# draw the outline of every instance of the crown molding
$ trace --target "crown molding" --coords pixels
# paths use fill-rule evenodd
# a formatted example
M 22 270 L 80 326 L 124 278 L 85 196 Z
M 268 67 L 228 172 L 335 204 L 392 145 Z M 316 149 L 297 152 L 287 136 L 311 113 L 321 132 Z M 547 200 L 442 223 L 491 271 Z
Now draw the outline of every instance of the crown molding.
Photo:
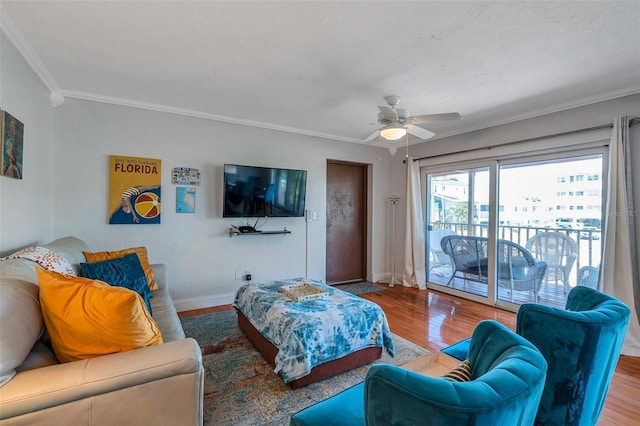
M 285 132 L 321 138 L 354 143 L 363 143 L 359 139 L 301 129 L 293 127 L 277 125 L 258 121 L 248 120 L 231 117 L 165 105 L 136 101 L 131 99 L 112 97 L 78 91 L 68 90 L 61 90 L 61 94 L 66 97 L 105 103 L 174 114 L 228 123 L 260 128 Z
M 604 102 L 622 97 L 640 94 L 640 85 L 627 88 L 577 100 L 532 111 L 527 113 L 509 117 L 475 126 L 462 127 L 454 131 L 439 133 L 430 140 L 435 140 L 467 133 L 508 124 L 516 122 L 576 108 L 582 107 L 597 103 Z
M 199 111 L 143 102 L 122 98 L 109 97 L 90 93 L 68 90 L 62 90 L 58 92 L 64 97 L 93 101 L 174 114 L 228 123 L 260 128 L 338 141 L 353 143 L 375 147 L 380 147 L 392 149 L 407 145 L 404 138 L 394 143 L 376 139 L 374 143 L 366 143 L 360 139 L 325 133 L 310 131 L 293 127 L 276 125 L 268 123 L 213 114 Z M 410 138 L 408 144 L 410 146 L 426 143 L 436 140 L 511 123 L 593 104 L 640 93 L 640 85 L 624 89 L 577 100 L 567 103 L 536 110 L 528 113 L 509 117 L 475 126 L 462 127 L 454 131 L 439 133 L 427 141 L 415 140 L 418 138 Z
M 0 25 L 3 32 L 11 42 L 22 55 L 50 92 L 54 93 L 60 91 L 60 87 L 43 63 L 35 49 L 29 44 L 8 15 L 3 8 L 0 7 Z

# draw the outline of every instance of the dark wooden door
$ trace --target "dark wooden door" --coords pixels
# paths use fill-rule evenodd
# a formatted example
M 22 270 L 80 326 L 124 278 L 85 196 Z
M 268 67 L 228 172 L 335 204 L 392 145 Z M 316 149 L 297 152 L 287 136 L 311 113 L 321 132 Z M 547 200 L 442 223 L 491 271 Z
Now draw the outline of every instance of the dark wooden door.
M 326 278 L 328 283 L 334 284 L 338 283 L 362 281 L 366 279 L 366 204 L 367 170 L 366 165 L 327 161 L 327 218 L 326 225 L 327 251 Z

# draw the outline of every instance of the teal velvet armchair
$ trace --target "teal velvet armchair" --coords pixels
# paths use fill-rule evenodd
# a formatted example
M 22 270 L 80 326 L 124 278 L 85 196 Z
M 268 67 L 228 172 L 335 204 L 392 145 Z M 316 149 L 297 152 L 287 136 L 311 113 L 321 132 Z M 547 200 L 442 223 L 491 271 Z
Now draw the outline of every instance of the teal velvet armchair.
M 610 296 L 588 287 L 579 286 L 572 289 L 568 296 L 565 310 L 532 304 L 522 305 L 518 310 L 516 332 L 534 344 L 546 358 L 549 366 L 545 388 L 536 419 L 536 425 L 595 425 L 601 412 L 606 396 L 619 356 L 629 322 L 630 310 L 626 305 Z
M 548 363 L 547 378 L 535 424 L 541 426 L 558 425 L 595 425 L 601 412 L 605 399 L 619 356 L 629 322 L 630 310 L 626 305 L 610 296 L 588 287 L 578 286 L 569 291 L 565 309 L 558 309 L 536 304 L 523 304 L 518 311 L 516 332 L 531 342 L 541 351 Z M 469 350 L 469 338 L 442 350 L 447 354 L 459 359 L 464 359 Z
M 380 425 L 529 425 L 533 423 L 544 386 L 547 364 L 544 358 L 534 346 L 504 326 L 492 320 L 479 322 L 473 333 L 469 350 L 472 380 L 467 382 L 450 382 L 440 378 L 428 377 L 393 365 L 378 364 L 371 367 L 366 377 L 365 382 L 309 407 L 293 415 L 290 422 L 291 426 L 314 425 Z

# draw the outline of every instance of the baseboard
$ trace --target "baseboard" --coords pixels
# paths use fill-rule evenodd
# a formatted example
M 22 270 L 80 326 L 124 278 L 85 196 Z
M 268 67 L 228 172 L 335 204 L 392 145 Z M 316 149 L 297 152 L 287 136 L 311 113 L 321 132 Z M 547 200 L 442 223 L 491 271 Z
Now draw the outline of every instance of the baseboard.
M 370 282 L 374 283 L 379 282 L 389 282 L 390 280 L 391 274 L 387 272 L 382 272 L 384 273 L 372 273 L 371 277 Z
M 370 282 L 377 283 L 385 283 L 387 284 L 391 282 L 391 279 L 392 275 L 389 271 L 384 273 L 374 273 L 372 274 L 373 280 Z M 395 278 L 395 283 L 398 284 L 402 283 L 402 274 L 400 273 L 396 273 Z
M 228 293 L 226 294 L 185 299 L 174 300 L 174 305 L 177 311 L 180 312 L 211 307 L 232 304 L 235 297 L 235 293 Z
M 211 296 L 206 296 L 193 298 L 174 300 L 174 305 L 177 311 L 180 312 L 217 306 L 232 304 L 235 297 L 235 293 L 228 293 L 224 294 Z M 391 273 L 373 273 L 371 282 L 390 283 Z M 396 282 L 401 282 L 398 276 L 396 274 Z

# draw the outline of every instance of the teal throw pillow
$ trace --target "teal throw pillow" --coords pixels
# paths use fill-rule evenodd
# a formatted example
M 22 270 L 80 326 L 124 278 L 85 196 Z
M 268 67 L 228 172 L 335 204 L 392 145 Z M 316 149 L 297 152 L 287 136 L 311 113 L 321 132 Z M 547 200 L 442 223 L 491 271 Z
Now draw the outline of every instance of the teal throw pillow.
M 146 276 L 137 254 L 133 253 L 122 257 L 104 261 L 88 263 L 81 263 L 82 276 L 88 278 L 100 280 L 112 286 L 123 287 L 134 291 L 142 296 L 150 314 L 152 314 L 150 299 L 153 295 L 152 291 L 150 290 Z

